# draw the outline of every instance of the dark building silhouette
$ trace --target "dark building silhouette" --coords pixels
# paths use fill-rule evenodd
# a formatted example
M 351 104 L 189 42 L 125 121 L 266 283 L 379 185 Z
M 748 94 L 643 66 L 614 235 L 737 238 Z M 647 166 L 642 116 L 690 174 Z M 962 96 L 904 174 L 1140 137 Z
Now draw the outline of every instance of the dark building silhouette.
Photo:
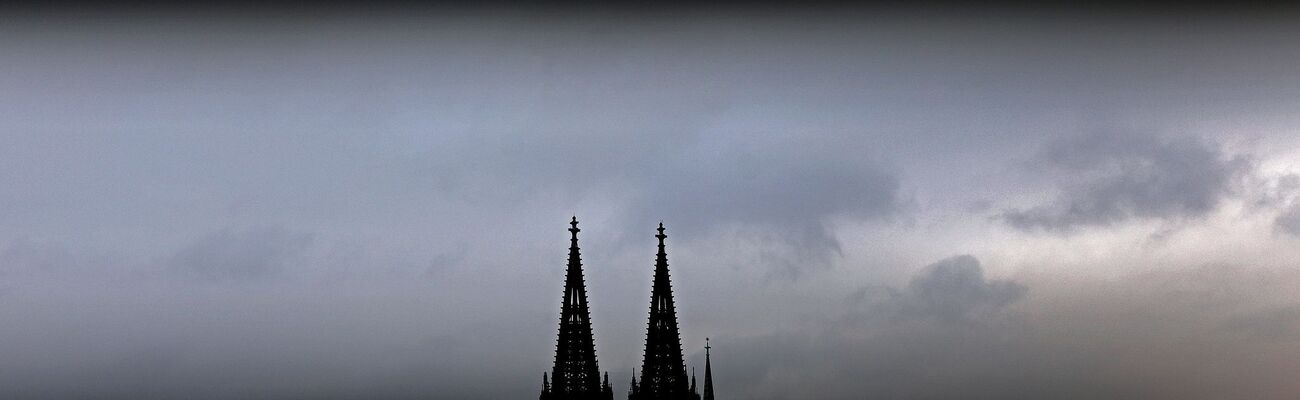
M 554 365 L 549 381 L 544 373 L 540 400 L 612 400 L 612 391 L 606 374 L 602 383 L 594 348 L 594 340 L 592 331 L 579 250 L 577 235 L 580 230 L 575 216 L 571 222 L 571 244 L 568 262 Z
M 658 250 L 655 266 L 643 362 L 640 382 L 635 382 L 629 391 L 629 400 L 699 400 L 700 397 L 693 384 L 687 379 L 669 273 L 664 240 L 666 236 L 662 222 L 658 228 Z
M 577 239 L 578 230 L 576 216 L 571 221 L 571 241 L 554 366 L 550 375 L 544 374 L 540 400 L 612 400 L 612 390 L 606 373 L 602 382 L 595 355 L 594 342 Z M 702 400 L 693 371 L 688 381 L 682 350 L 666 255 L 664 227 L 660 222 L 658 229 L 658 252 L 656 258 L 643 363 L 639 383 L 634 369 L 629 389 L 629 400 Z M 709 347 L 706 343 L 706 358 L 703 400 L 714 400 Z
M 706 352 L 706 359 L 703 395 L 702 400 L 714 400 L 712 379 L 711 372 L 711 368 L 710 351 L 711 347 L 708 343 L 710 339 L 706 338 L 706 344 L 705 348 Z

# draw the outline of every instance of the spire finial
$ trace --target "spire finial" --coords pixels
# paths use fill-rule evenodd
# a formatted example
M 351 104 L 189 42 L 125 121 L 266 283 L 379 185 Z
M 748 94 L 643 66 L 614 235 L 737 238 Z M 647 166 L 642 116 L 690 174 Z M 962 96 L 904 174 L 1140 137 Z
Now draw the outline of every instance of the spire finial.
M 664 233 L 665 229 L 661 220 L 657 229 L 658 233 L 655 237 L 659 239 L 660 245 L 662 245 L 664 240 L 666 236 Z
M 698 395 L 696 376 L 694 367 L 692 367 L 691 370 L 690 386 L 689 389 L 690 392 Z
M 560 309 L 559 328 L 557 334 L 554 363 L 552 370 L 554 390 L 560 393 L 600 391 L 599 370 L 596 357 L 586 290 L 584 282 L 580 252 L 578 245 L 578 222 L 575 215 L 571 219 L 571 229 L 572 237 L 565 275 L 563 299 Z
M 711 358 L 709 354 L 710 345 L 709 344 L 709 338 L 706 337 L 706 358 L 704 384 L 701 400 L 714 400 L 711 366 Z

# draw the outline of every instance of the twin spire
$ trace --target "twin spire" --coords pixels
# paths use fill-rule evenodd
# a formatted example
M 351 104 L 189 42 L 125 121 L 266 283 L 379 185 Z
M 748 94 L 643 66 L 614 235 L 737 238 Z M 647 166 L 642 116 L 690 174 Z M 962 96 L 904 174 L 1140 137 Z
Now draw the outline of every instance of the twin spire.
M 641 378 L 637 389 L 629 392 L 629 400 L 687 399 L 698 400 L 699 396 L 692 391 L 684 363 L 664 241 L 666 237 L 662 221 L 657 229 L 658 249 L 655 265 L 643 362 L 641 370 Z
M 713 400 L 711 369 L 707 344 L 703 399 L 695 384 L 694 373 L 688 381 L 684 363 L 666 256 L 664 227 L 661 221 L 657 229 L 658 249 L 656 258 L 643 362 L 639 383 L 634 370 L 628 400 Z M 601 382 L 597 365 L 578 244 L 577 234 L 580 230 L 575 216 L 570 223 L 571 243 L 554 367 L 549 378 L 544 372 L 541 400 L 613 400 L 607 372 Z
M 596 359 L 594 344 L 577 236 L 579 230 L 575 216 L 569 229 L 572 235 L 565 284 L 554 364 L 549 383 L 544 373 L 544 385 L 539 400 L 612 400 L 612 391 L 606 374 L 603 385 Z

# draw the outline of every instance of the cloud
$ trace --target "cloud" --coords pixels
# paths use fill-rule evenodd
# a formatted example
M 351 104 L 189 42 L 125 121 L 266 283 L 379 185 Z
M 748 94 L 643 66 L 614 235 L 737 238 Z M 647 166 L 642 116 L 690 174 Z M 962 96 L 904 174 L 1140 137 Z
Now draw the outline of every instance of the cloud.
M 175 253 L 167 263 L 169 269 L 183 275 L 210 281 L 244 281 L 264 278 L 278 274 L 284 269 L 287 262 L 302 253 L 313 240 L 310 234 L 291 232 L 282 227 L 266 227 L 239 231 L 227 228 L 204 236 Z
M 888 306 L 894 309 L 899 318 L 933 318 L 945 321 L 973 321 L 1001 312 L 1006 306 L 1023 298 L 1029 288 L 1016 282 L 1001 280 L 986 280 L 978 259 L 969 255 L 959 255 L 931 264 L 911 280 L 905 291 L 893 299 Z
M 1288 398 L 1292 386 L 1300 312 L 1285 299 L 1300 282 L 1294 272 L 1272 272 L 1219 265 L 1137 273 L 1118 279 L 1063 279 L 1056 277 L 1029 282 L 986 279 L 974 257 L 958 256 L 935 263 L 916 274 L 907 286 L 857 305 L 854 311 L 812 326 L 755 335 L 715 337 L 712 344 L 715 381 L 723 382 L 735 397 L 759 399 L 799 399 L 814 393 L 821 399 L 889 398 L 930 399 L 1136 398 L 1153 399 L 1208 398 Z M 703 363 L 701 354 L 690 360 L 693 364 Z M 1024 296 L 1032 286 L 1034 297 Z
M 1223 198 L 1231 193 L 1233 181 L 1248 169 L 1248 162 L 1242 157 L 1228 158 L 1218 145 L 1188 138 L 1162 139 L 1155 136 L 1138 134 L 1099 133 L 1056 142 L 1045 149 L 1031 167 L 1044 168 L 1054 173 L 1059 182 L 1060 192 L 1052 202 L 1025 209 L 1009 209 L 1001 215 L 1001 220 L 1018 229 L 1069 232 L 1086 227 L 1108 226 L 1136 219 L 1173 219 L 1201 217 L 1214 210 Z
M 818 155 L 803 154 L 794 135 L 787 137 L 700 145 L 682 152 L 677 161 L 644 178 L 638 195 L 629 204 L 627 214 L 630 221 L 651 221 L 668 217 L 672 230 L 689 239 L 723 231 L 736 233 L 730 238 L 748 242 L 763 253 L 764 264 L 779 276 L 797 277 L 807 269 L 827 265 L 827 258 L 840 252 L 840 244 L 828 224 L 839 218 L 858 220 L 878 220 L 895 215 L 902 210 L 899 178 L 896 174 L 872 162 L 834 153 Z
M 980 368 L 1001 369 L 1015 362 L 1013 353 L 1002 353 L 1011 335 L 1021 329 L 1007 308 L 1024 298 L 1028 288 L 1014 281 L 986 279 L 978 259 L 968 255 L 959 255 L 936 262 L 922 269 L 901 289 L 885 289 L 888 295 L 857 302 L 856 309 L 836 320 L 822 324 L 817 328 L 747 337 L 724 337 L 715 341 L 714 361 L 717 380 L 726 382 L 737 397 L 764 399 L 806 398 L 809 393 L 816 393 L 818 398 L 843 399 L 870 397 L 899 398 L 941 398 L 958 395 L 952 382 L 943 381 L 965 375 L 975 379 L 991 375 Z M 970 386 L 964 394 L 966 398 L 979 398 L 981 386 Z M 691 362 L 702 362 L 695 356 Z
M 1275 232 L 1300 236 L 1300 174 L 1286 172 L 1272 175 L 1262 171 L 1249 176 L 1244 187 L 1249 188 L 1248 197 L 1251 201 L 1247 203 L 1246 211 L 1274 213 L 1273 228 Z
M 693 241 L 719 235 L 748 245 L 735 248 L 762 253 L 763 266 L 778 276 L 797 277 L 807 269 L 825 266 L 841 250 L 830 224 L 841 220 L 883 221 L 906 210 L 899 172 L 857 147 L 841 143 L 835 134 L 800 132 L 810 127 L 825 128 L 816 121 L 756 132 L 736 121 L 736 114 L 758 113 L 737 105 L 736 110 L 720 110 L 710 103 L 732 101 L 707 93 L 698 93 L 671 105 L 673 121 L 644 117 L 641 110 L 665 107 L 663 98 L 634 96 L 620 109 L 607 104 L 549 105 L 555 115 L 596 115 L 576 121 L 566 117 L 529 127 L 543 133 L 526 137 L 503 136 L 495 139 L 447 137 L 444 150 L 412 164 L 429 163 L 443 181 L 460 183 L 446 186 L 448 196 L 464 196 L 476 203 L 514 207 L 517 199 L 544 194 L 567 206 L 562 212 L 592 213 L 572 209 L 597 200 L 607 208 L 622 243 L 643 248 L 656 223 L 663 220 L 674 240 Z M 783 123 L 774 110 L 758 117 Z M 807 119 L 802 114 L 788 119 Z
M 435 276 L 448 269 L 461 265 L 465 261 L 468 251 L 464 246 L 451 251 L 439 253 L 433 256 L 424 272 L 424 276 L 428 277 Z
M 1239 198 L 1221 182 L 1236 166 L 1219 143 L 1260 144 L 1260 155 L 1292 157 L 1295 82 L 1294 21 L 1212 22 L 1192 41 L 1177 21 L 1115 21 L 1103 18 L 1025 24 L 1022 19 L 908 17 L 700 15 L 684 19 L 595 14 L 558 18 L 526 12 L 359 20 L 345 15 L 305 18 L 97 18 L 81 30 L 38 18 L 18 22 L 0 41 L 13 60 L 0 84 L 8 114 L 0 128 L 0 250 L 0 288 L 2 397 L 99 398 L 516 398 L 534 396 L 551 356 L 570 212 L 582 219 L 600 361 L 622 391 L 639 356 L 655 222 L 668 225 L 685 341 L 693 348 L 711 335 L 720 394 L 741 398 L 1287 398 L 1300 364 L 1287 301 L 1258 301 L 1260 285 L 1214 291 L 1243 273 L 1227 271 L 1196 279 L 1124 275 L 1196 258 L 1277 265 L 1296 258 L 1275 249 L 1292 242 L 1209 212 Z M 1168 239 L 1169 246 L 1132 246 L 1119 228 L 1076 237 L 1005 235 L 1018 215 L 1020 229 L 1064 232 L 1150 220 L 1200 218 L 1206 229 Z M 1091 111 L 1152 126 L 1207 133 L 1215 142 L 1104 134 L 1057 141 Z M 1016 204 L 1033 182 L 1005 171 L 1005 160 L 1035 155 L 1056 196 Z M 846 304 L 844 294 L 954 254 L 955 247 L 987 256 L 942 260 L 901 282 Z M 1271 204 L 1259 220 L 1269 224 L 1286 203 Z M 972 216 L 1006 212 L 993 226 Z M 1287 169 L 1292 159 L 1260 160 Z M 1264 348 L 1240 343 L 1269 338 Z
M 1300 202 L 1283 210 L 1284 211 L 1275 218 L 1275 227 L 1277 230 L 1295 235 L 1300 235 Z

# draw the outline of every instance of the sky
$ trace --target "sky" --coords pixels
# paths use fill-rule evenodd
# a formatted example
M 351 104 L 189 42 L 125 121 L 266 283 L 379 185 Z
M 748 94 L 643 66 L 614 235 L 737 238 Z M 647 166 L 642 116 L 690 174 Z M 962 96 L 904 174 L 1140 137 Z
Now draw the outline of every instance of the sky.
M 254 8 L 1 9 L 0 21 L 0 398 L 367 398 L 504 399 L 536 396 L 551 365 L 572 217 L 576 215 L 599 363 L 620 396 L 640 364 L 658 223 L 663 221 L 686 362 L 703 370 L 705 337 L 710 338 L 715 387 L 720 399 L 1294 399 L 1300 394 L 1300 123 L 1300 24 L 1289 10 L 1159 12 L 1136 9 L 1014 9 L 717 7 L 607 8 L 357 6 L 336 9 Z

